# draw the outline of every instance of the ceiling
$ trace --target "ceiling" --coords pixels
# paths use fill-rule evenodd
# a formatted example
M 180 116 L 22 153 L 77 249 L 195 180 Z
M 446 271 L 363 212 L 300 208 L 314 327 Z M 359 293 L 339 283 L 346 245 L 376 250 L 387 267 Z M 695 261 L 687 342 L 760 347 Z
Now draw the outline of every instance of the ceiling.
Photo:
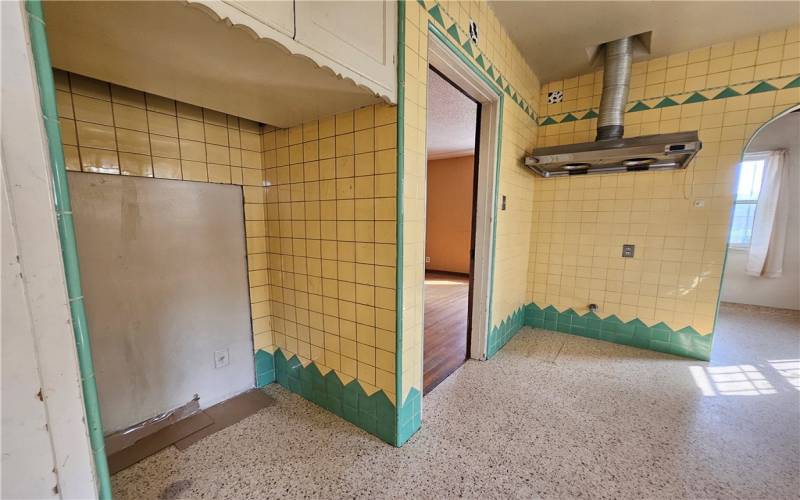
M 279 127 L 286 127 L 380 101 L 372 93 L 319 67 L 306 57 L 292 55 L 277 43 L 255 39 L 251 34 L 217 19 L 199 8 L 176 2 L 50 1 L 44 3 L 48 40 L 53 66 L 57 68 Z
M 427 142 L 428 159 L 438 159 L 470 155 L 474 153 L 477 122 L 477 104 L 443 78 L 437 73 L 429 69 L 428 74 Z
M 652 31 L 651 57 L 659 57 L 788 27 L 797 24 L 800 19 L 800 2 L 758 1 L 729 2 L 699 1 L 668 2 L 664 1 L 636 2 L 580 1 L 576 2 L 532 1 L 503 1 L 491 0 L 490 4 L 499 20 L 542 83 L 576 76 L 591 70 L 587 48 L 626 36 Z

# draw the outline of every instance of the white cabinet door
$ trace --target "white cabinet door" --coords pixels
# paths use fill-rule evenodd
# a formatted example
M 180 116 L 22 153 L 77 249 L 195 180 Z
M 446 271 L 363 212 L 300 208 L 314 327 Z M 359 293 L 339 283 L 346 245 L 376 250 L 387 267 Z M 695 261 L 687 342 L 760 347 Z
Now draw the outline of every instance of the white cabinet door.
M 225 2 L 231 5 L 255 19 L 265 24 L 290 37 L 294 37 L 294 2 L 291 0 L 225 0 Z
M 395 55 L 396 45 L 397 3 L 391 0 L 372 0 L 368 1 L 296 1 L 296 40 L 387 89 L 394 89 L 396 85 Z

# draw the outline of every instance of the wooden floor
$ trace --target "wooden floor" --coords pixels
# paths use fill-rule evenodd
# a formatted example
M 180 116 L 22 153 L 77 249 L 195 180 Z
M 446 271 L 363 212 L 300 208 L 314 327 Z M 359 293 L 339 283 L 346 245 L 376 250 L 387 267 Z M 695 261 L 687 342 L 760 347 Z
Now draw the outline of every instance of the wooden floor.
M 423 393 L 427 393 L 465 362 L 467 350 L 467 325 L 469 281 L 466 275 L 432 272 L 426 272 L 425 285 L 424 340 L 423 375 Z

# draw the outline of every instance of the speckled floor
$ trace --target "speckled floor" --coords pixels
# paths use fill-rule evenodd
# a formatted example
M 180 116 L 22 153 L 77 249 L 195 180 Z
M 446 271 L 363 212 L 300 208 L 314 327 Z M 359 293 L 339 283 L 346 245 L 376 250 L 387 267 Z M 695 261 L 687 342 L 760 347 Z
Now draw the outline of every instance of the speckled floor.
M 401 449 L 394 448 L 274 384 L 266 390 L 278 403 L 180 452 L 172 447 L 114 476 L 113 485 L 115 499 L 176 498 L 242 498 L 443 497 L 756 498 L 798 498 L 800 482 L 800 315 L 724 306 L 711 364 L 557 333 L 524 329 L 490 362 L 470 361 L 424 398 L 423 428 Z

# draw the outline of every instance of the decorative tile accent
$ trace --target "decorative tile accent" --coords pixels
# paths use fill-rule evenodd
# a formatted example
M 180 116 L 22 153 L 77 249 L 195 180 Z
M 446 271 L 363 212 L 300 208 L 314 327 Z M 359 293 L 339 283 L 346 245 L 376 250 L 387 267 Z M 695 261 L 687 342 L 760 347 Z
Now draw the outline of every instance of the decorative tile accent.
M 602 318 L 591 312 L 580 315 L 570 308 L 560 313 L 554 306 L 548 306 L 542 309 L 534 302 L 516 311 L 490 332 L 488 357 L 491 357 L 511 339 L 521 327 L 526 326 L 576 335 L 701 360 L 709 360 L 712 346 L 713 334 L 701 335 L 690 326 L 676 331 L 662 322 L 649 326 L 637 318 L 625 323 L 614 315 Z
M 397 419 L 396 408 L 381 389 L 371 395 L 367 395 L 357 380 L 353 380 L 346 384 L 342 383 L 337 374 L 332 370 L 323 376 L 313 361 L 304 367 L 296 355 L 287 360 L 279 348 L 274 354 L 274 363 L 277 382 L 287 389 L 307 399 L 339 416 L 390 444 L 399 446 L 397 439 L 396 426 Z
M 721 99 L 739 96 L 740 95 L 742 95 L 729 87 L 728 87 L 724 89 L 713 98 L 715 99 Z
M 628 112 L 635 112 L 649 110 L 650 108 L 642 102 L 638 101 L 635 105 L 628 110 Z
M 744 95 L 749 95 L 800 87 L 800 76 L 797 76 L 781 87 L 778 83 L 796 75 L 787 75 L 768 79 L 721 87 L 716 87 L 695 91 L 685 97 L 688 93 L 674 94 L 642 100 L 632 101 L 633 105 L 627 109 L 627 113 L 657 109 L 679 105 L 690 104 L 712 100 L 724 99 Z M 546 126 L 561 123 L 595 118 L 599 115 L 595 109 L 573 111 L 569 113 L 541 117 L 538 122 L 538 126 Z M 652 105 L 655 100 L 659 100 L 657 104 Z M 704 93 L 714 96 L 709 98 Z M 587 112 L 578 118 L 583 111 Z M 649 106 L 645 101 L 650 102 Z
M 548 104 L 554 104 L 562 102 L 564 95 L 563 91 L 558 90 L 548 92 L 547 99 Z

